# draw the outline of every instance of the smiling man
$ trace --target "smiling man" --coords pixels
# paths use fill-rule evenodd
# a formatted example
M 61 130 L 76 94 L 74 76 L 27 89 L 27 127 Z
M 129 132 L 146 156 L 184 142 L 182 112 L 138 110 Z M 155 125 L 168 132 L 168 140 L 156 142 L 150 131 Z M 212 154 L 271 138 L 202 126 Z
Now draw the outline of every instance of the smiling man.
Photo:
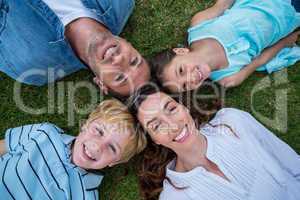
M 129 42 L 117 36 L 123 29 L 134 7 L 134 0 L 70 0 L 66 1 L 52 0 L 30 0 L 26 1 L 16 0 L 1 1 L 0 6 L 1 15 L 0 20 L 0 70 L 20 82 L 28 84 L 40 86 L 59 79 L 83 68 L 89 68 L 95 76 L 94 81 L 106 94 L 110 91 L 122 95 L 127 96 L 150 79 L 150 72 L 148 64 L 140 54 Z

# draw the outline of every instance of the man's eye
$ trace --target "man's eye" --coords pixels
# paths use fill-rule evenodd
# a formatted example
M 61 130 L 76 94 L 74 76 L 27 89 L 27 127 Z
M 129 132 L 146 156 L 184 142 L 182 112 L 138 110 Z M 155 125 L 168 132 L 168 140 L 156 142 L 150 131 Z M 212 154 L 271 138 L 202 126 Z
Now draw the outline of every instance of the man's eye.
M 187 89 L 187 84 L 185 82 L 182 87 L 183 91 L 186 91 Z
M 183 67 L 181 65 L 179 68 L 179 74 L 182 75 L 183 73 Z
M 132 66 L 136 66 L 137 65 L 139 60 L 138 57 L 135 57 L 131 59 L 130 65 Z
M 123 81 L 125 77 L 124 74 L 120 74 L 116 76 L 115 81 L 118 82 L 122 82 Z
M 101 135 L 99 136 L 103 136 L 104 134 L 103 130 L 99 128 L 96 128 L 97 132 Z

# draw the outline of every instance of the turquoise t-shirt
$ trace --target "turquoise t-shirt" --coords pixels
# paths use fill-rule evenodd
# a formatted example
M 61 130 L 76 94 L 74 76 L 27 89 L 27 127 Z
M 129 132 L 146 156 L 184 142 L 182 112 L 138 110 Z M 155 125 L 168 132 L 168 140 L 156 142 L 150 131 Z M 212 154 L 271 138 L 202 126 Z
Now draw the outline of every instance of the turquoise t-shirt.
M 236 0 L 232 8 L 225 11 L 223 15 L 210 20 L 205 21 L 195 26 L 188 29 L 189 38 L 188 39 L 189 44 L 195 41 L 207 38 L 212 38 L 217 40 L 224 48 L 229 63 L 229 67 L 219 70 L 214 71 L 211 73 L 210 80 L 217 81 L 223 78 L 239 72 L 242 68 L 250 63 L 256 57 L 261 54 L 264 49 L 274 44 L 300 26 L 300 13 L 297 13 L 292 5 L 290 0 Z M 257 71 L 266 71 L 269 73 L 276 71 L 289 66 L 300 60 L 300 47 L 296 46 L 295 47 L 282 49 L 273 59 L 266 64 L 258 68 Z

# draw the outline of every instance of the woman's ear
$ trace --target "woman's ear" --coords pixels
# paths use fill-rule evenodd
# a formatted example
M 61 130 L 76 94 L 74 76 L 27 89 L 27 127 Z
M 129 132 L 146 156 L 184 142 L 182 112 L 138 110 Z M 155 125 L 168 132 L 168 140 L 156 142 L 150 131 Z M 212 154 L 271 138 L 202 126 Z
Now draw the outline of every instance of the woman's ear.
M 191 51 L 187 48 L 174 48 L 172 49 L 175 54 L 178 55 L 183 55 L 188 53 Z

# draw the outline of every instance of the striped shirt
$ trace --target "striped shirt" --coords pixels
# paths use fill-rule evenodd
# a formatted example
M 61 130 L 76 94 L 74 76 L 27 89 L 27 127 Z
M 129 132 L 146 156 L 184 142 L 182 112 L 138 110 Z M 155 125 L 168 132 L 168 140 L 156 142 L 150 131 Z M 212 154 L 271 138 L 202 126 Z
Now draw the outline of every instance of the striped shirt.
M 65 199 L 82 200 L 86 199 L 97 200 L 99 197 L 97 189 L 101 182 L 103 176 L 87 172 L 83 169 L 71 163 L 71 144 L 75 137 L 63 134 L 63 131 L 54 125 L 49 123 L 28 125 L 6 130 L 5 139 L 7 153 L 0 157 L 0 198 L 6 200 L 17 199 L 28 200 L 26 199 L 47 200 L 61 200 Z

